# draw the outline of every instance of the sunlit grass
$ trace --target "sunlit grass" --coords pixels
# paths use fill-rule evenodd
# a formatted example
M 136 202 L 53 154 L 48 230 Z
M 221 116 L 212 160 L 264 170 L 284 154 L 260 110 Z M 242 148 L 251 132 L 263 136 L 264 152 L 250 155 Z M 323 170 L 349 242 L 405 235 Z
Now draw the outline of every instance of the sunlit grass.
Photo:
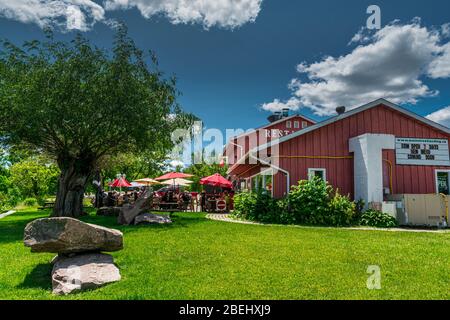
M 125 247 L 122 251 L 112 253 L 121 271 L 122 281 L 97 290 L 63 297 L 56 297 L 51 294 L 50 263 L 53 254 L 33 254 L 22 244 L 23 230 L 26 223 L 36 218 L 47 216 L 49 211 L 29 211 L 19 212 L 0 221 L 0 299 L 7 299 L 450 299 L 450 234 L 439 234 L 349 230 L 339 229 L 243 225 L 206 220 L 203 214 L 175 214 L 173 226 L 118 226 L 114 218 L 90 216 L 82 219 L 86 221 L 123 230 Z M 368 290 L 365 285 L 369 275 L 365 272 L 370 264 L 381 266 L 382 278 L 382 290 Z

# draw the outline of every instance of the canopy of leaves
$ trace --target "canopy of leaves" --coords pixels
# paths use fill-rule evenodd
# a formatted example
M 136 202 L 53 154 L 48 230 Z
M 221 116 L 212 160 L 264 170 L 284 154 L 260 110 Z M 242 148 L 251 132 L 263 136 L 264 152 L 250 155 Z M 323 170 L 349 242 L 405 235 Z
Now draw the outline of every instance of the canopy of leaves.
M 14 164 L 10 169 L 10 176 L 9 180 L 11 184 L 19 190 L 22 198 L 31 197 L 38 198 L 42 198 L 49 194 L 55 194 L 57 185 L 57 180 L 60 172 L 54 162 L 41 156 L 39 157 L 32 157 Z
M 192 164 L 185 169 L 184 172 L 194 175 L 191 179 L 193 182 L 190 187 L 192 191 L 201 191 L 202 187 L 200 183 L 200 179 L 206 177 L 210 176 L 217 173 L 221 174 L 225 178 L 227 175 L 228 166 L 226 164 L 220 165 L 219 157 L 215 157 L 213 154 L 213 159 L 205 159 L 205 161 L 199 164 Z
M 117 28 L 112 54 L 94 46 L 79 34 L 71 43 L 56 41 L 48 31 L 46 42 L 32 41 L 19 47 L 7 41 L 3 41 L 0 56 L 0 135 L 4 144 L 11 146 L 24 143 L 34 150 L 47 153 L 57 160 L 59 165 L 64 165 L 65 159 L 85 159 L 96 164 L 102 157 L 119 153 L 160 152 L 168 151 L 172 147 L 171 132 L 177 128 L 189 126 L 195 117 L 189 114 L 184 114 L 176 103 L 177 92 L 174 79 L 166 79 L 158 69 L 155 57 L 146 55 L 140 50 L 128 36 L 124 25 Z

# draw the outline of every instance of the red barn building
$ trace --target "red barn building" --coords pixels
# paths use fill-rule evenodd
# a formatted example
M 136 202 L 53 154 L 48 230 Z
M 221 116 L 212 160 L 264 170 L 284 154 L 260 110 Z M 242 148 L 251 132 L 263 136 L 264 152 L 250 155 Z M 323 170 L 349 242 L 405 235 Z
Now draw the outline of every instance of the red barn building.
M 366 204 L 382 202 L 388 194 L 421 194 L 440 193 L 449 194 L 450 184 L 450 166 L 448 140 L 450 136 L 450 129 L 411 112 L 383 99 L 380 99 L 347 112 L 341 108 L 337 116 L 318 123 L 300 115 L 288 117 L 279 114 L 270 118 L 273 122 L 252 132 L 232 139 L 225 148 L 225 154 L 230 165 L 228 173 L 237 189 L 256 189 L 263 188 L 271 192 L 274 197 L 280 198 L 286 195 L 292 185 L 316 175 L 325 179 L 343 194 L 348 194 L 355 200 L 364 199 Z

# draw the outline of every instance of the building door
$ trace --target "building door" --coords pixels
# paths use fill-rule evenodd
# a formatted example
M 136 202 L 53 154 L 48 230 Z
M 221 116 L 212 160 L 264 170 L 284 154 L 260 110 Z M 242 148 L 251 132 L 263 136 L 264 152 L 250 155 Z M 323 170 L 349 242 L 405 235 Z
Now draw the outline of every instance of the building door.
M 437 170 L 436 173 L 436 189 L 437 193 L 448 195 L 450 195 L 450 171 Z
M 393 190 L 391 190 L 391 177 L 392 173 L 391 171 L 392 169 L 388 161 L 383 160 L 382 175 L 383 173 L 383 192 L 385 195 L 388 194 L 392 194 L 393 192 Z

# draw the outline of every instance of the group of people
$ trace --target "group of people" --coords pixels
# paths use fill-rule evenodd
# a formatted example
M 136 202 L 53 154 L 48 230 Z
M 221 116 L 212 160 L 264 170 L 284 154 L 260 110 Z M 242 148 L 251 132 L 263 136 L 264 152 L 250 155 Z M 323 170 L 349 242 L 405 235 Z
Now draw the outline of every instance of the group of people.
M 125 204 L 133 204 L 140 196 L 143 192 L 142 190 L 136 191 L 138 190 L 133 190 L 135 191 L 127 191 L 123 192 L 115 191 L 103 192 L 103 197 L 102 201 L 104 206 L 112 207 L 113 206 L 122 206 Z
M 204 191 L 200 193 L 183 191 L 178 189 L 169 189 L 164 192 L 157 191 L 153 193 L 153 205 L 155 210 L 174 210 L 198 212 L 214 212 L 219 211 L 224 212 L 228 212 L 233 209 L 233 192 L 226 190 L 213 190 L 208 193 Z M 100 208 L 102 206 L 111 207 L 121 206 L 129 204 L 134 204 L 144 192 L 146 192 L 145 188 L 141 188 L 130 191 L 102 191 L 98 199 Z M 225 209 L 217 207 L 219 202 L 223 205 L 224 201 L 226 205 Z M 92 196 L 92 202 L 95 206 L 95 196 Z
M 201 212 L 210 212 L 223 211 L 228 212 L 233 209 L 233 193 L 227 190 L 222 192 L 218 192 L 214 191 L 213 193 L 207 194 L 204 190 L 199 196 L 199 200 L 200 208 Z M 225 210 L 218 210 L 217 205 L 218 201 L 222 201 L 221 200 L 225 201 L 226 206 Z

